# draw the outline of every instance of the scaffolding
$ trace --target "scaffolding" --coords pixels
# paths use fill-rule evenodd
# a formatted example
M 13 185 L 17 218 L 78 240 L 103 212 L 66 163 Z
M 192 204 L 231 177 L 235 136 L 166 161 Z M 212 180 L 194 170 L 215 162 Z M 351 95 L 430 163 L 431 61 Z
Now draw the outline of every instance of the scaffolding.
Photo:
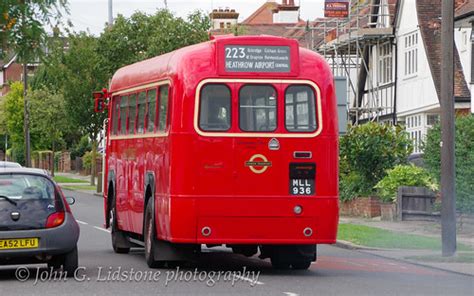
M 348 113 L 351 121 L 355 124 L 368 121 L 385 121 L 395 123 L 396 93 L 396 69 L 394 68 L 396 51 L 393 23 L 396 1 L 386 0 L 360 0 L 352 2 L 349 16 L 343 19 L 327 18 L 319 19 L 306 26 L 306 36 L 308 47 L 324 56 L 330 65 L 334 76 L 342 76 L 347 77 L 348 85 Z

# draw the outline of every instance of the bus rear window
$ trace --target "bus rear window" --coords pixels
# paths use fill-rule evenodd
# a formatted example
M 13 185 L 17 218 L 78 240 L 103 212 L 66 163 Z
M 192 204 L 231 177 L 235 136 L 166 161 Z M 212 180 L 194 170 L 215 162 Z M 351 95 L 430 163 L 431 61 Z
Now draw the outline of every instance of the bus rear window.
M 239 94 L 239 119 L 240 129 L 244 131 L 261 132 L 275 131 L 277 124 L 276 114 L 277 112 L 277 102 L 276 91 L 271 85 L 247 85 L 242 87 Z
M 316 123 L 315 102 L 315 97 L 313 89 L 311 87 L 302 85 L 297 85 L 288 87 L 285 93 L 285 121 L 286 129 L 291 132 L 311 132 L 315 131 L 317 127 Z
M 230 90 L 227 86 L 220 84 L 211 84 L 203 87 L 201 94 L 200 108 L 199 125 L 200 129 L 206 131 L 226 131 L 230 129 L 231 123 L 231 94 Z

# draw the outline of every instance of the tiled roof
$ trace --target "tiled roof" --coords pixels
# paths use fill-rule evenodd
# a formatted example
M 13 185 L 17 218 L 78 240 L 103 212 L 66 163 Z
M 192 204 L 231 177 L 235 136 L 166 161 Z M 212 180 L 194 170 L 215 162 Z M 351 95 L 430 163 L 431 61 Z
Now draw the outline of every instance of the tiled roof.
M 441 0 L 417 0 L 416 2 L 419 25 L 432 76 L 434 81 L 438 96 L 440 99 L 441 77 Z M 455 71 L 454 78 L 455 81 L 454 92 L 456 98 L 470 98 L 470 93 L 465 80 L 458 52 L 455 47 L 454 54 Z
M 242 24 L 272 24 L 273 22 L 273 10 L 277 8 L 279 3 L 272 1 L 269 2 L 267 1 L 251 15 L 242 22 Z
M 474 15 L 474 0 L 464 0 L 463 2 L 457 3 L 455 11 L 455 18 L 457 19 L 461 19 L 468 16 L 473 15 Z

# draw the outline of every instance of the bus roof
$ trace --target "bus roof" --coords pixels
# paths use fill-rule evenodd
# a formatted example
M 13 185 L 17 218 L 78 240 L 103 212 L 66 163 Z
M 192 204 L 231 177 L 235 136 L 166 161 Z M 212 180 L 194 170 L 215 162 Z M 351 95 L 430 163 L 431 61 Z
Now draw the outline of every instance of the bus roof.
M 205 42 L 181 48 L 169 53 L 135 63 L 121 68 L 114 74 L 110 86 L 111 93 L 136 87 L 141 87 L 151 83 L 177 75 L 184 75 L 186 82 L 207 77 L 231 76 L 250 77 L 297 77 L 299 73 L 299 59 L 310 55 L 315 59 L 324 59 L 314 52 L 300 48 L 297 40 L 272 36 L 231 36 L 227 35 Z M 288 52 L 278 53 L 269 58 L 286 59 L 285 55 L 289 56 L 286 64 L 278 63 L 284 67 L 289 67 L 283 70 L 274 69 L 249 71 L 229 70 L 226 57 L 225 51 L 227 46 L 234 47 L 238 46 L 245 47 L 252 47 L 258 50 L 266 46 L 279 49 L 289 48 Z M 247 65 L 244 63 L 240 63 L 238 58 L 230 61 L 237 65 Z

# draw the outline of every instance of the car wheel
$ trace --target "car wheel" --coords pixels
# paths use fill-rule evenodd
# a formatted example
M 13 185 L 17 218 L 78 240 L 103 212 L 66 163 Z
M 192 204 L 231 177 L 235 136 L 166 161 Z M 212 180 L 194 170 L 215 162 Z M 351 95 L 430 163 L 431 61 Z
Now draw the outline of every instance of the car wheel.
M 156 247 L 155 227 L 153 205 L 153 200 L 150 200 L 147 204 L 146 208 L 145 217 L 145 227 L 144 231 L 145 249 L 145 257 L 147 264 L 150 268 L 157 268 L 165 266 L 166 261 L 159 261 L 155 260 L 154 254 Z
M 64 272 L 67 272 L 67 276 L 69 277 L 73 276 L 78 267 L 78 254 L 77 245 L 73 250 L 68 253 L 65 254 L 62 263 Z
M 57 270 L 61 268 L 61 265 L 63 260 L 62 256 L 54 256 L 48 261 L 47 265 L 49 270 Z
M 112 246 L 115 253 L 121 254 L 125 254 L 129 253 L 130 249 L 129 247 L 125 247 L 119 246 L 119 241 L 123 241 L 125 239 L 124 237 L 124 233 L 118 229 L 116 217 L 116 212 L 115 199 L 113 199 L 111 205 L 109 213 L 109 223 L 111 227 L 111 236 Z

